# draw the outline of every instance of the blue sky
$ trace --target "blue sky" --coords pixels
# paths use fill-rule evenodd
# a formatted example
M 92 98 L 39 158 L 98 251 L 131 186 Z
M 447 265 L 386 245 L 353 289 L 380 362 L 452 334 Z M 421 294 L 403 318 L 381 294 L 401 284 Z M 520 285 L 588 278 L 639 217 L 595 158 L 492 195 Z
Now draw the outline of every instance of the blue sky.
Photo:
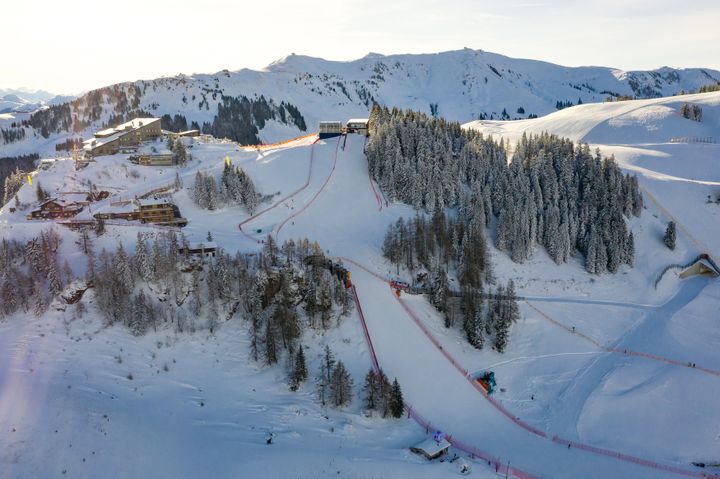
M 649 69 L 665 66 L 685 67 L 698 66 L 720 69 L 720 2 L 708 0 L 506 0 L 502 1 L 440 0 L 311 1 L 271 0 L 254 1 L 238 0 L 124 0 L 120 2 L 101 2 L 90 0 L 3 0 L 5 52 L 0 67 L 0 87 L 42 88 L 58 93 L 73 93 L 117 82 L 184 73 L 214 72 L 223 69 L 260 68 L 292 52 L 336 60 L 352 60 L 372 51 L 382 53 L 427 53 L 470 47 L 515 57 L 539 59 L 570 66 L 599 65 L 628 69 Z

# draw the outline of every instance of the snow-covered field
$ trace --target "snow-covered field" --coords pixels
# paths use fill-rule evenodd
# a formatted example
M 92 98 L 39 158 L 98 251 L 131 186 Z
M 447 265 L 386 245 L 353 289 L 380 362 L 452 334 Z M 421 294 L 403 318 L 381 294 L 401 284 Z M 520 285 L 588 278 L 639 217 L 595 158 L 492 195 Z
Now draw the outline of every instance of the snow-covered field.
M 525 264 L 513 264 L 505 254 L 491 250 L 498 279 L 515 279 L 519 294 L 527 298 L 505 354 L 471 348 L 458 330 L 448 330 L 424 297 L 403 295 L 399 302 L 382 279 L 393 274 L 379 252 L 386 226 L 401 216 L 415 215 L 409 207 L 385 203 L 374 194 L 363 153 L 364 137 L 306 139 L 269 149 L 242 149 L 231 143 L 195 141 L 189 150 L 195 159 L 179 172 L 185 187 L 172 197 L 190 223 L 183 231 L 191 241 L 202 241 L 210 230 L 215 241 L 228 251 L 252 251 L 269 231 L 282 240 L 306 236 L 321 243 L 329 255 L 346 258 L 378 361 L 390 377 L 397 377 L 412 409 L 460 442 L 478 449 L 532 477 L 697 477 L 712 470 L 695 468 L 690 462 L 720 462 L 720 418 L 715 399 L 720 393 L 720 330 L 717 325 L 720 283 L 703 278 L 682 280 L 671 270 L 655 289 L 655 279 L 667 264 L 684 262 L 702 252 L 720 257 L 720 205 L 704 203 L 706 194 L 720 195 L 719 145 L 669 142 L 673 138 L 713 137 L 720 141 L 720 93 L 575 107 L 535 120 L 467 125 L 515 140 L 525 131 L 546 131 L 599 145 L 604 154 L 614 153 L 621 166 L 637 173 L 645 191 L 646 211 L 630 223 L 636 242 L 636 266 L 613 275 L 589 276 L 578 257 L 559 267 L 540 250 Z M 457 463 L 427 463 L 406 450 L 428 432 L 409 419 L 387 420 L 362 416 L 359 385 L 372 362 L 357 310 L 324 336 L 310 333 L 301 341 L 308 346 L 311 376 L 316 370 L 320 352 L 327 343 L 348 366 L 355 380 L 356 399 L 345 411 L 324 410 L 316 403 L 310 382 L 296 394 L 286 390 L 284 367 L 261 368 L 248 357 L 246 322 L 235 317 L 212 335 L 206 332 L 179 335 L 163 330 L 136 339 L 121 327 L 103 328 L 91 311 L 78 319 L 72 306 L 40 317 L 11 317 L 0 324 L 0 477 L 98 477 L 110 474 L 117 477 L 445 477 L 458 473 Z M 114 192 L 112 199 L 128 198 L 174 181 L 176 169 L 131 165 L 123 155 L 114 155 L 75 172 L 70 161 L 61 161 L 33 178 L 51 192 L 77 188 L 87 179 Z M 209 212 L 196 207 L 188 194 L 197 170 L 220 172 L 226 156 L 247 171 L 262 194 L 275 195 L 261 209 L 288 198 L 254 219 L 239 207 Z M 24 211 L 10 213 L 8 204 L 0 213 L 0 237 L 30 238 L 48 223 L 27 223 Z M 474 387 L 464 373 L 494 369 L 499 385 L 495 405 Z M 139 226 L 110 226 L 98 246 L 133 245 Z M 662 244 L 662 234 L 671 214 L 679 224 L 678 247 L 672 252 Z M 702 124 L 679 118 L 677 108 L 687 100 L 703 106 Z M 63 229 L 63 255 L 82 268 L 74 233 Z M 499 477 L 484 461 L 468 457 L 473 477 Z M 566 441 L 626 454 L 624 459 L 567 445 Z M 35 192 L 24 186 L 19 200 L 30 203 Z M 93 205 L 93 213 L 109 206 L 110 199 Z M 273 445 L 264 443 L 272 431 Z

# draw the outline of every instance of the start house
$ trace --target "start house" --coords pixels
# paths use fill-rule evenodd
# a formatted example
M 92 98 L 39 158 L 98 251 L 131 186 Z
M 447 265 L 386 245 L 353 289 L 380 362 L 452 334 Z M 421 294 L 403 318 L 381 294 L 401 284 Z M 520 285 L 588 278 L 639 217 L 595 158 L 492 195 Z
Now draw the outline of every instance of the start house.
M 161 120 L 158 118 L 137 118 L 112 128 L 105 129 L 95 133 L 94 137 L 83 142 L 83 148 L 86 155 L 93 156 L 108 155 L 117 153 L 121 148 L 128 147 L 137 146 L 144 140 L 161 136 Z

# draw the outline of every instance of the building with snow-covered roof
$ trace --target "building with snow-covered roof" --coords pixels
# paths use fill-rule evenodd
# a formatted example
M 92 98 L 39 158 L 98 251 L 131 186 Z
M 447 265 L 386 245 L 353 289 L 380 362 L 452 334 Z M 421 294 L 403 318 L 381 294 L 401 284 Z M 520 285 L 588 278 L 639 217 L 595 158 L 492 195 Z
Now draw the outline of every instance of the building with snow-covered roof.
M 31 212 L 26 219 L 69 218 L 75 216 L 83 210 L 83 205 L 76 202 L 57 198 L 52 198 L 41 203 L 39 209 Z
M 368 133 L 368 118 L 360 119 L 355 119 L 351 119 L 347 121 L 346 128 L 346 133 L 353 133 L 367 135 Z
M 682 279 L 695 275 L 712 277 L 714 278 L 720 276 L 720 272 L 715 264 L 707 254 L 702 254 L 696 261 L 680 272 L 679 277 Z
M 435 438 L 428 438 L 409 449 L 413 452 L 422 455 L 429 460 L 435 459 L 447 453 L 448 450 L 451 445 L 444 437 L 439 437 Z
M 112 128 L 105 129 L 95 133 L 94 137 L 83 142 L 83 148 L 86 154 L 93 156 L 107 155 L 114 154 L 121 149 L 137 145 L 149 138 L 155 138 L 162 135 L 160 118 L 136 118 Z

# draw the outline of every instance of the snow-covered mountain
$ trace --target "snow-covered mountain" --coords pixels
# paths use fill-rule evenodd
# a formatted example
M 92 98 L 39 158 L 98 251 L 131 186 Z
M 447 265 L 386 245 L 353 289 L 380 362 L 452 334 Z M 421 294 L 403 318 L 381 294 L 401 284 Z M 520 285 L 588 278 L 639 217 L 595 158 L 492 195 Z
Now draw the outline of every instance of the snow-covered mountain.
M 75 97 L 71 95 L 58 95 L 42 90 L 33 90 L 24 88 L 18 89 L 0 89 L 0 114 L 30 114 L 39 110 L 48 105 L 58 105 L 72 101 Z
M 124 89 L 134 85 L 141 90 L 139 107 L 163 114 L 184 114 L 189 121 L 211 121 L 216 113 L 217 97 L 221 95 L 255 97 L 264 96 L 277 102 L 284 101 L 297 106 L 311 127 L 321 119 L 365 115 L 373 102 L 431 113 L 453 120 L 468 121 L 484 116 L 500 119 L 504 110 L 509 118 L 543 115 L 556 110 L 557 103 L 600 102 L 611 96 L 659 97 L 672 95 L 684 90 L 695 90 L 704 85 L 720 82 L 720 71 L 704 69 L 674 69 L 666 67 L 651 71 L 624 71 L 602 67 L 585 67 L 571 68 L 534 60 L 515 59 L 479 50 L 466 49 L 435 54 L 385 56 L 375 53 L 351 62 L 330 61 L 301 55 L 291 55 L 273 63 L 261 72 L 247 69 L 189 76 L 181 76 L 124 84 Z
M 9 93 L 0 97 L 0 113 L 30 113 L 35 111 L 45 105 L 45 103 L 41 101 L 37 102 L 33 102 L 25 99 L 15 94 Z
M 15 95 L 27 101 L 36 103 L 41 102 L 47 102 L 56 97 L 57 95 L 48 91 L 42 90 L 36 90 L 24 87 L 18 88 L 0 88 L 0 96 L 11 95 Z
M 64 111 L 59 105 L 52 117 L 66 116 L 65 125 L 73 123 L 75 132 L 81 134 L 139 110 L 156 116 L 181 115 L 189 126 L 211 125 L 218 113 L 218 105 L 224 97 L 258 99 L 262 97 L 276 107 L 283 103 L 295 107 L 304 120 L 305 131 L 315 131 L 319 120 L 365 116 L 373 102 L 416 110 L 462 122 L 478 119 L 511 119 L 545 115 L 557 109 L 579 103 L 600 102 L 610 97 L 633 97 L 646 98 L 668 96 L 720 82 L 720 72 L 704 68 L 684 69 L 662 68 L 650 71 L 625 71 L 604 67 L 566 67 L 536 60 L 518 59 L 479 50 L 465 49 L 434 54 L 384 56 L 373 53 L 355 61 L 341 62 L 293 54 L 271 64 L 263 70 L 222 71 L 212 74 L 183 75 L 118 84 L 92 91 L 81 96 Z M 287 119 L 285 113 L 276 111 L 265 121 L 252 116 L 243 119 L 258 126 L 260 140 L 271 141 L 282 139 L 303 130 L 301 125 Z M 63 121 L 50 126 L 46 133 L 67 137 Z M 75 114 L 78 122 L 70 120 Z

